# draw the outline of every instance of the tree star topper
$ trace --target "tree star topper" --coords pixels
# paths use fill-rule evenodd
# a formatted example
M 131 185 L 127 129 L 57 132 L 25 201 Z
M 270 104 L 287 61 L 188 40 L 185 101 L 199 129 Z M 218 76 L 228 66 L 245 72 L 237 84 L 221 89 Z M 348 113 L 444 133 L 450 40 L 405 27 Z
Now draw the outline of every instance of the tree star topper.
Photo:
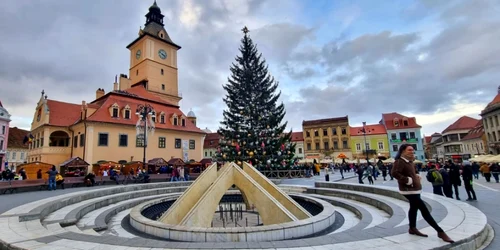
M 250 32 L 248 28 L 245 26 L 242 30 L 244 34 L 248 34 L 246 33 Z

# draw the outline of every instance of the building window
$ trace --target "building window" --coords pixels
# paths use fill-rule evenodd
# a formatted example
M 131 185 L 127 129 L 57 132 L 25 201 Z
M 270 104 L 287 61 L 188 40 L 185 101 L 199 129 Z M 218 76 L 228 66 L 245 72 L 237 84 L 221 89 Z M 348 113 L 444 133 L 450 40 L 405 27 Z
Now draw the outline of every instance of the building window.
M 81 134 L 80 137 L 80 147 L 84 147 L 85 145 L 85 134 Z M 42 146 L 43 144 L 43 139 L 42 141 Z
M 329 142 L 324 142 L 324 150 L 328 150 L 329 148 Z
M 379 150 L 383 150 L 384 149 L 384 145 L 383 142 L 378 142 L 378 148 Z
M 365 143 L 365 150 L 370 150 L 370 144 L 369 143 Z
M 98 136 L 98 146 L 108 146 L 108 133 L 99 133 Z
M 210 156 L 213 156 L 213 152 L 211 150 L 210 152 Z
M 181 139 L 177 139 L 179 138 L 175 139 L 175 148 L 177 149 L 181 148 Z
M 298 148 L 298 153 L 301 154 L 302 154 L 302 148 Z
M 186 122 L 185 119 L 183 119 L 182 118 L 181 123 L 184 128 L 186 126 Z
M 408 124 L 408 120 L 403 120 L 403 125 L 406 126 L 410 126 Z
M 21 152 L 20 156 L 20 160 L 24 160 L 25 157 L 24 152 Z
M 119 134 L 119 146 L 122 147 L 127 147 L 128 145 L 128 135 L 126 134 Z
M 407 133 L 405 132 L 400 132 L 402 133 L 399 133 L 400 138 L 403 142 L 403 140 L 407 140 Z
M 332 133 L 333 135 L 337 135 L 337 131 L 336 128 L 332 128 Z
M 311 143 L 307 143 L 307 150 L 312 150 L 311 147 Z
M 357 151 L 361 151 L 361 144 L 359 143 L 356 144 L 356 149 Z
M 319 136 L 319 134 L 318 130 L 315 130 L 314 132 L 314 136 L 317 137 Z
M 392 147 L 392 151 L 398 151 L 398 145 L 393 145 Z
M 74 136 L 73 147 L 76 148 L 78 144 L 78 136 Z
M 339 148 L 338 143 L 337 139 L 336 141 L 335 139 L 333 142 L 333 147 L 334 149 L 338 149 Z
M 345 140 L 343 142 L 343 149 L 348 149 L 348 142 L 349 141 Z
M 397 127 L 399 126 L 399 121 L 396 117 L 393 122 L 394 126 Z
M 195 140 L 189 140 L 189 149 L 194 150 L 195 148 Z
M 321 143 L 317 142 L 315 144 L 315 150 L 320 150 L 320 144 Z
M 2 134 L 5 134 L 6 130 L 6 126 L 4 124 L 2 127 Z
M 12 152 L 12 160 L 16 160 L 16 155 L 17 157 L 16 153 L 17 152 Z
M 206 150 L 205 152 L 205 157 L 209 156 L 208 155 L 208 152 Z
M 178 118 L 174 117 L 173 122 L 174 124 L 172 125 L 177 126 L 178 124 Z
M 416 137 L 415 136 L 415 132 L 411 132 L 409 133 L 410 139 L 415 139 Z
M 166 138 L 164 137 L 159 137 L 158 146 L 160 148 L 166 148 Z
M 125 110 L 124 118 L 126 119 L 130 119 L 130 110 Z
M 136 138 L 136 147 L 144 147 L 145 144 L 144 135 L 140 134 L 141 135 L 137 135 Z
M 323 129 L 323 136 L 328 136 L 328 130 L 327 129 Z
M 165 90 L 165 84 L 162 84 L 161 86 L 162 90 Z
M 342 135 L 346 135 L 347 134 L 346 129 L 347 128 L 341 128 L 341 131 Z
M 156 117 L 151 117 L 151 120 L 154 122 L 156 122 Z
M 391 138 L 392 140 L 396 140 L 397 138 L 397 134 L 395 133 L 391 133 Z
M 487 130 L 488 128 L 488 123 L 486 118 L 484 118 L 483 121 L 484 126 Z
M 306 131 L 306 137 L 310 137 L 310 132 L 308 131 Z
M 112 117 L 114 118 L 118 118 L 118 112 L 119 112 L 118 108 L 113 108 Z
M 161 69 L 161 75 L 164 75 L 164 71 L 165 70 Z
M 160 123 L 163 124 L 165 123 L 165 115 L 161 114 L 163 115 L 160 115 Z

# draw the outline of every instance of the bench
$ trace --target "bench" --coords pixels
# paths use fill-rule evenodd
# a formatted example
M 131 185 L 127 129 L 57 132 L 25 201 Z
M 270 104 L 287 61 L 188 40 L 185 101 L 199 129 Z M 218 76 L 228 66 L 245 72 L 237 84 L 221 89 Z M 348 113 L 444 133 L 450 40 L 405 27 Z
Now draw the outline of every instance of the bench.
M 67 185 L 71 185 L 71 187 L 76 187 L 80 185 L 84 186 L 84 178 L 83 176 L 81 177 L 65 177 L 64 180 L 64 184 Z
M 13 192 L 18 190 L 18 188 L 39 187 L 39 191 L 40 190 L 47 186 L 46 180 L 42 179 L 37 179 L 33 180 L 17 180 L 1 182 L 0 185 L 0 190 L 2 190 L 2 194 L 4 194 L 8 192 L 8 191 L 12 194 Z

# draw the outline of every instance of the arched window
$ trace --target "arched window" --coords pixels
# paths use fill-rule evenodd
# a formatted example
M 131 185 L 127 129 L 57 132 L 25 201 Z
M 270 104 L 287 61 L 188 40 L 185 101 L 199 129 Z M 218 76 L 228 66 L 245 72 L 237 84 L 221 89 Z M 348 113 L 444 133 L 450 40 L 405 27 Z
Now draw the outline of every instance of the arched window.
M 394 118 L 394 119 L 393 123 L 395 127 L 398 127 L 399 125 L 399 119 L 398 118 Z

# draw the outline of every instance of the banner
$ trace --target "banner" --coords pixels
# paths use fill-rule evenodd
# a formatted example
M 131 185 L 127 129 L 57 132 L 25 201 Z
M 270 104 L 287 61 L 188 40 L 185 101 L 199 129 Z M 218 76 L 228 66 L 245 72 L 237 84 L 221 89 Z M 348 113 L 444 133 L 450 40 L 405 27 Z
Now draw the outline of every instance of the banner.
M 187 140 L 182 140 L 182 145 L 183 159 L 185 163 L 186 161 L 186 164 L 189 160 L 189 153 L 188 155 L 189 147 L 189 141 Z

